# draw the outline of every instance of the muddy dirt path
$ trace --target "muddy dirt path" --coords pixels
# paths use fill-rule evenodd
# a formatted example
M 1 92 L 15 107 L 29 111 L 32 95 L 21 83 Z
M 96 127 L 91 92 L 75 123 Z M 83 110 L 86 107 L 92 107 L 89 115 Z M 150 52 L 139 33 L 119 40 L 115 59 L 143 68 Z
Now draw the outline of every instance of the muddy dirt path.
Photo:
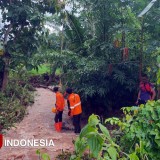
M 0 160 L 38 160 L 38 156 L 36 155 L 36 151 L 37 149 L 41 149 L 41 151 L 49 154 L 51 158 L 51 160 L 55 160 L 57 155 L 63 151 L 72 151 L 73 149 L 73 145 L 72 140 L 76 138 L 76 135 L 70 130 L 65 130 L 63 129 L 61 133 L 57 133 L 53 127 L 54 123 L 54 115 L 51 111 L 51 108 L 54 106 L 55 102 L 55 94 L 49 90 L 41 88 L 38 88 L 36 92 L 34 93 L 36 94 L 35 98 L 35 102 L 32 107 L 28 107 L 28 114 L 20 123 L 16 124 L 16 128 L 13 128 L 7 132 L 7 133 L 4 137 L 4 139 L 11 140 L 16 139 L 20 140 L 25 139 L 23 140 L 34 139 L 42 139 L 49 140 L 47 141 L 53 140 L 55 146 L 45 147 L 7 147 L 3 146 L 0 150 Z M 63 121 L 67 124 L 71 126 L 72 124 L 70 119 L 67 114 L 67 106 L 64 112 L 63 117 Z

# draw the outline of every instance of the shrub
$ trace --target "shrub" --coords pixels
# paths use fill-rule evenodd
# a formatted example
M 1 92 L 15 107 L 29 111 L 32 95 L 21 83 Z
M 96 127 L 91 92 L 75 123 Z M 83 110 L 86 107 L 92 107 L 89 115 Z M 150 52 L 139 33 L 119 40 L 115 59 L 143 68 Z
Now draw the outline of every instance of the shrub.
M 82 130 L 79 136 L 74 143 L 75 147 L 75 154 L 71 156 L 71 160 L 80 160 L 86 151 L 91 154 L 89 154 L 90 159 L 95 158 L 98 160 L 104 160 L 102 159 L 113 160 L 121 159 L 126 160 L 146 160 L 150 159 L 155 160 L 159 159 L 160 155 L 159 151 L 160 149 L 160 121 L 159 123 L 160 117 L 160 100 L 156 101 L 150 101 L 145 105 L 140 105 L 140 107 L 128 107 L 122 108 L 124 113 L 123 119 L 115 118 L 109 118 L 104 122 L 109 122 L 113 125 L 118 125 L 120 130 L 113 130 L 111 137 L 110 133 L 105 126 L 100 123 L 99 117 L 95 115 L 91 115 L 89 118 L 88 123 Z
M 79 136 L 76 140 L 74 144 L 75 146 L 75 154 L 71 156 L 70 160 L 79 160 L 83 158 L 86 152 L 87 153 L 89 154 L 85 157 L 89 160 L 97 159 L 100 160 L 106 159 L 110 160 L 111 159 L 116 160 L 116 159 L 121 157 L 122 153 L 119 146 L 115 143 L 111 137 L 109 132 L 105 126 L 100 123 L 100 121 L 99 117 L 95 115 L 91 115 L 89 118 L 88 123 L 82 130 Z M 124 158 L 127 156 L 123 155 L 123 159 Z
M 0 132 L 4 131 L 4 129 L 8 129 L 13 126 L 14 126 L 14 123 L 21 121 L 26 113 L 26 107 L 34 102 L 33 96 L 31 91 L 28 90 L 32 88 L 31 87 L 29 84 L 25 84 L 21 85 L 19 83 L 15 83 L 15 81 L 10 81 L 10 83 L 4 93 L 0 92 Z
M 139 107 L 129 107 L 123 108 L 123 111 L 125 115 L 125 117 L 121 120 L 117 118 L 111 118 L 106 120 L 108 123 L 108 121 L 113 124 L 117 124 L 120 128 L 121 136 L 119 139 L 119 144 L 124 151 L 129 152 L 133 152 L 136 148 L 137 155 L 138 155 L 140 159 L 145 159 L 146 156 L 150 159 L 155 160 L 159 159 L 160 155 L 159 151 L 160 149 L 160 100 L 157 101 L 149 101 L 146 105 L 142 105 Z

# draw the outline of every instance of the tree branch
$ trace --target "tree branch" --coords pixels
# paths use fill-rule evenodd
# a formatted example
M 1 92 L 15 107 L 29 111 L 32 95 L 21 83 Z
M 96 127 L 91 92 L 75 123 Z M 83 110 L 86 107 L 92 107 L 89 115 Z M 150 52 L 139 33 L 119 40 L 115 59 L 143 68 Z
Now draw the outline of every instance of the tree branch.
M 5 34 L 4 35 L 4 45 L 8 44 L 7 43 L 7 40 L 10 30 L 11 32 L 12 24 L 10 24 Z

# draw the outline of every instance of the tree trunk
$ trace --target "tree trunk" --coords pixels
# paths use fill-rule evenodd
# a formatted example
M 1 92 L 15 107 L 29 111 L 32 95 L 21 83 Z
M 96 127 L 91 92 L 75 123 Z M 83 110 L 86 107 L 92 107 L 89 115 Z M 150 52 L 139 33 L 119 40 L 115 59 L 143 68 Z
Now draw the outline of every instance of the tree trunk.
M 158 94 L 157 99 L 160 99 L 160 85 L 158 88 Z
M 143 48 L 144 36 L 144 32 L 143 34 L 144 30 L 143 23 L 143 18 L 142 20 L 141 28 L 140 35 L 140 57 L 139 70 L 139 80 L 141 80 L 141 78 L 143 67 Z
M 6 59 L 5 62 L 4 72 L 3 75 L 2 86 L 1 91 L 3 92 L 5 90 L 8 83 L 9 69 L 9 59 Z
M 2 87 L 3 78 L 4 72 L 4 67 L 5 65 L 3 61 L 1 59 L 0 64 L 2 66 L 3 66 L 0 71 L 0 91 Z
M 3 46 L 4 50 L 4 60 L 5 64 L 4 68 L 4 72 L 3 76 L 2 85 L 1 91 L 3 92 L 5 90 L 8 83 L 9 68 L 9 61 L 10 61 L 8 56 L 9 54 L 6 48 L 7 44 L 7 39 L 10 32 L 12 28 L 12 24 L 10 24 L 9 23 L 8 28 L 5 33 L 4 36 L 4 42 Z M 11 4 L 11 1 L 10 2 Z

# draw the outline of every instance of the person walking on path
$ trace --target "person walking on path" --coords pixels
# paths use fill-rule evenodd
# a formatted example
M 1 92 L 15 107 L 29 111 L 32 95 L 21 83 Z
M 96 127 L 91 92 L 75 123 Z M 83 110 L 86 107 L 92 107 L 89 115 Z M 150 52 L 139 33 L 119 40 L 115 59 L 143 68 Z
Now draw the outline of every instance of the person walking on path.
M 156 95 L 156 92 L 155 92 L 153 84 L 150 83 L 148 79 L 148 76 L 145 74 L 143 74 L 140 82 L 138 95 L 136 103 L 138 105 L 143 104 L 147 104 L 145 103 L 149 100 L 154 100 Z
M 57 87 L 55 87 L 54 86 L 53 91 L 56 95 L 56 101 L 55 105 L 56 109 L 55 120 L 54 118 L 55 122 L 55 125 L 54 123 L 55 129 L 56 131 L 60 132 L 62 128 L 62 116 L 65 104 L 65 101 L 63 96 L 62 93 L 59 92 L 59 88 Z
M 80 120 L 81 118 L 82 110 L 80 96 L 78 94 L 74 93 L 73 93 L 71 88 L 67 88 L 66 91 L 66 92 L 68 95 L 67 101 L 69 110 L 69 116 L 73 117 L 73 121 L 74 131 L 76 134 L 79 134 L 81 130 Z

